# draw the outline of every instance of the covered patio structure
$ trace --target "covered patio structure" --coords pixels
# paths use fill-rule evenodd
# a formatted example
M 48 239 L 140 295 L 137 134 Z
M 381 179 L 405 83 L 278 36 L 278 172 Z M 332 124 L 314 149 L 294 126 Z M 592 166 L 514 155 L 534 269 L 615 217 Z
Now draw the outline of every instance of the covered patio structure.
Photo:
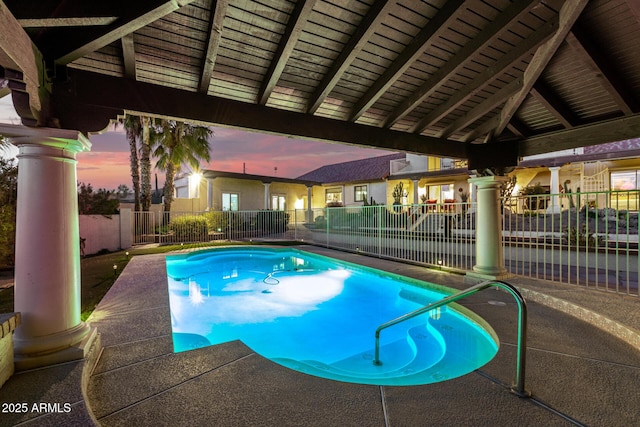
M 19 199 L 16 245 L 15 310 L 23 315 L 14 337 L 17 369 L 26 369 L 86 357 L 98 335 L 80 320 L 78 225 L 76 199 L 76 153 L 90 149 L 88 134 L 104 131 L 112 121 L 127 113 L 181 120 L 324 141 L 464 159 L 477 176 L 472 182 L 478 186 L 478 264 L 474 269 L 478 278 L 501 277 L 499 178 L 524 156 L 640 137 L 640 4 L 633 0 L 484 0 L 376 1 L 337 3 L 324 0 L 258 2 L 250 0 L 161 0 L 94 2 L 81 1 L 51 2 L 0 0 L 0 96 L 11 96 L 23 125 L 1 125 L 0 132 L 19 146 Z

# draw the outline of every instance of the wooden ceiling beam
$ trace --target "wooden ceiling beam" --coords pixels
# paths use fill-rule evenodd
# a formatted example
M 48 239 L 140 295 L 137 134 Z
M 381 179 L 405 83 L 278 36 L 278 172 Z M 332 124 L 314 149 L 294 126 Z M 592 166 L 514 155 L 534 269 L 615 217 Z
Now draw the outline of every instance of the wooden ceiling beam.
M 447 25 L 454 17 L 459 8 L 465 3 L 465 0 L 449 0 L 446 3 L 409 44 L 391 65 L 376 81 L 365 94 L 354 106 L 351 112 L 349 120 L 354 122 L 360 117 L 376 102 L 378 98 L 392 86 L 395 82 L 424 52 L 436 37 L 447 29 Z
M 211 13 L 209 24 L 209 33 L 207 42 L 207 46 L 203 60 L 203 65 L 198 88 L 198 91 L 202 93 L 208 93 L 208 91 L 213 74 L 213 70 L 216 60 L 222 34 L 224 20 L 228 6 L 228 0 L 214 0 L 213 10 Z
M 389 116 L 386 120 L 384 126 L 388 128 L 404 117 L 408 114 L 436 91 L 439 85 L 459 70 L 470 59 L 473 54 L 489 45 L 509 24 L 516 20 L 524 14 L 529 12 L 538 1 L 528 0 L 530 1 L 519 1 L 514 3 L 484 28 L 479 34 L 474 37 L 457 52 L 443 67 L 438 70 L 424 83 L 397 107 Z
M 530 92 L 533 86 L 540 76 L 566 37 L 588 3 L 588 0 L 576 0 L 565 2 L 559 12 L 558 18 L 559 22 L 558 29 L 552 37 L 536 50 L 533 58 L 524 72 L 524 77 L 523 86 L 520 91 L 509 99 L 503 108 L 500 115 L 498 124 L 493 131 L 493 136 L 498 137 L 503 131 L 511 119 L 520 107 Z
M 307 112 L 311 114 L 315 113 L 319 107 L 333 89 L 342 76 L 345 71 L 350 65 L 369 40 L 377 27 L 388 14 L 390 9 L 396 4 L 388 0 L 377 0 L 371 8 L 339 55 L 328 71 L 310 99 L 308 105 Z
M 47 124 L 48 118 L 48 92 L 50 88 L 42 55 L 7 7 L 0 2 L 0 61 L 0 78 L 9 81 L 6 85 L 11 91 L 14 107 L 25 125 Z
M 116 21 L 118 17 L 112 16 L 108 17 L 70 17 L 48 18 L 40 18 L 18 19 L 18 23 L 24 28 L 43 28 L 66 27 L 98 26 L 109 25 Z
M 449 113 L 481 90 L 515 62 L 520 60 L 534 49 L 546 41 L 554 32 L 557 28 L 558 22 L 556 19 L 546 23 L 533 34 L 522 41 L 522 43 L 479 74 L 469 83 L 465 85 L 465 89 L 457 91 L 453 96 L 430 112 L 410 129 L 411 132 L 420 133 L 430 126 L 436 123 Z
M 258 104 L 265 105 L 277 83 L 298 40 L 303 28 L 312 12 L 316 0 L 299 0 L 296 4 L 290 17 L 277 49 L 270 63 L 269 68 L 258 93 Z
M 581 121 L 566 103 L 547 85 L 539 79 L 532 87 L 531 93 L 565 128 L 569 128 L 577 126 L 581 124 Z
M 74 40 L 67 40 L 66 43 L 70 43 L 67 47 L 68 51 L 54 59 L 57 65 L 65 65 L 73 61 L 99 49 L 167 15 L 184 6 L 193 2 L 195 0 L 173 0 L 161 2 L 160 4 L 137 15 L 122 17 L 112 24 L 106 27 L 101 27 L 100 33 L 90 39 Z M 70 47 L 74 43 L 75 47 Z
M 597 50 L 599 49 L 590 38 L 584 30 L 576 26 L 571 33 L 567 35 L 566 41 L 582 61 L 586 65 L 591 69 L 599 80 L 601 84 L 613 98 L 624 114 L 631 114 L 640 111 L 640 106 L 633 96 L 633 92 L 625 83 L 625 79 L 611 66 L 614 62 L 603 54 L 604 50 Z
M 466 158 L 465 144 L 459 142 L 396 131 L 290 111 L 151 84 L 73 69 L 68 69 L 69 82 L 54 85 L 54 97 L 57 108 L 56 113 L 63 128 L 77 129 L 87 133 L 101 131 L 124 110 L 147 116 L 169 118 L 210 125 L 217 125 L 329 142 L 457 158 Z M 99 113 L 103 115 L 101 121 L 95 116 Z M 81 128 L 88 125 L 96 128 Z
M 519 141 L 519 155 L 523 157 L 526 156 L 546 153 L 550 151 L 550 147 L 553 147 L 553 151 L 583 147 L 636 138 L 640 133 L 640 114 L 635 114 L 592 124 L 584 125 L 562 131 L 551 133 L 544 135 L 529 137 Z
M 136 80 L 136 71 L 135 48 L 133 35 L 132 33 L 124 36 L 121 40 L 122 49 L 123 55 L 124 73 L 125 77 L 131 79 Z

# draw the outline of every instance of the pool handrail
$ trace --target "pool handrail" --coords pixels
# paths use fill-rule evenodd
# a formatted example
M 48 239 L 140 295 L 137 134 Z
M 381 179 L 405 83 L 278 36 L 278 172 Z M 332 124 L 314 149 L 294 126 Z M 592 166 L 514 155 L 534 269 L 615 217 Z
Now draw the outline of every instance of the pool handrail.
M 491 287 L 497 287 L 506 290 L 513 296 L 517 303 L 518 307 L 518 329 L 516 371 L 516 377 L 515 384 L 511 387 L 511 391 L 520 397 L 531 397 L 530 393 L 524 389 L 525 377 L 526 353 L 527 317 L 527 308 L 525 300 L 515 286 L 503 281 L 497 280 L 487 280 L 447 297 L 382 324 L 376 329 L 375 336 L 375 356 L 372 364 L 378 365 L 382 364 L 379 357 L 380 349 L 380 334 L 382 330 L 437 308 L 451 303 Z

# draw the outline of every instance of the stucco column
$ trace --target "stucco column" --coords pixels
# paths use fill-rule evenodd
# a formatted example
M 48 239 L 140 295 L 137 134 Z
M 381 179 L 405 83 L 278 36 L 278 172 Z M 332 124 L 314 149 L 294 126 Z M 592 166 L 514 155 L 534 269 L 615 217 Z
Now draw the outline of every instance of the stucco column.
M 22 313 L 22 323 L 14 334 L 15 361 L 18 370 L 50 365 L 85 357 L 96 337 L 96 332 L 81 320 L 80 289 L 80 262 L 78 206 L 77 202 L 76 153 L 90 149 L 91 145 L 87 138 L 78 132 L 56 129 L 14 127 L 13 132 L 5 133 L 19 149 L 19 164 L 16 233 L 15 291 L 15 311 Z
M 550 184 L 550 194 L 551 192 L 550 204 L 547 208 L 546 212 L 552 214 L 561 213 L 561 208 L 557 194 L 558 194 L 560 189 L 559 174 L 560 167 L 549 167 L 551 175 Z
M 469 184 L 470 182 L 469 189 L 469 195 L 468 200 L 470 204 L 470 206 L 467 212 L 472 213 L 476 212 L 477 192 L 477 190 L 476 185 L 473 184 L 471 180 L 472 179 L 476 178 L 476 174 L 471 174 L 469 179 L 468 180 Z
M 500 187 L 507 178 L 496 176 L 483 177 L 471 178 L 467 181 L 477 186 L 477 205 L 475 229 L 476 233 L 476 263 L 473 268 L 473 272 L 468 275 L 483 279 L 499 278 L 507 275 L 504 266 L 502 246 L 500 199 Z
M 420 202 L 418 194 L 418 188 L 419 180 L 415 179 L 412 180 L 413 186 L 413 204 L 419 204 Z
M 269 189 L 270 183 L 266 183 L 265 181 L 264 186 L 264 208 L 265 210 L 269 210 L 270 208 L 270 198 Z

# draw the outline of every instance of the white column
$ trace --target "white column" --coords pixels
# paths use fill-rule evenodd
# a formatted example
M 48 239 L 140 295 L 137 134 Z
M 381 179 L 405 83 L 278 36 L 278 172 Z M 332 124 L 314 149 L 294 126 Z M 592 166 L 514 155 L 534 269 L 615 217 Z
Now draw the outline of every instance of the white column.
M 419 204 L 420 202 L 418 194 L 418 188 L 419 180 L 415 179 L 412 180 L 413 186 L 413 204 Z
M 475 227 L 476 231 L 476 264 L 473 268 L 474 272 L 467 275 L 484 279 L 495 279 L 507 275 L 504 266 L 502 247 L 501 222 L 500 202 L 499 198 L 501 186 L 507 179 L 499 176 L 488 176 L 486 177 L 469 178 L 469 183 L 477 185 L 477 206 Z
M 15 290 L 15 311 L 22 313 L 22 323 L 14 335 L 15 360 L 16 368 L 20 370 L 80 359 L 86 356 L 97 335 L 96 331 L 80 320 L 80 262 L 78 208 L 77 204 L 76 153 L 90 149 L 91 145 L 87 138 L 78 132 L 57 129 L 16 127 L 10 132 L 4 132 L 19 149 L 19 163 L 16 235 Z
M 270 183 L 266 183 L 265 181 L 264 186 L 264 209 L 269 210 L 270 208 L 270 198 L 269 189 Z
M 477 192 L 476 185 L 472 183 L 472 179 L 476 178 L 476 174 L 471 174 L 469 180 L 468 178 L 469 186 L 469 195 L 468 200 L 470 204 L 470 207 L 467 212 L 472 213 L 476 212 Z
M 557 194 L 558 194 L 560 189 L 559 174 L 560 167 L 549 167 L 551 175 L 550 184 L 550 194 L 551 192 L 550 204 L 547 208 L 546 212 L 552 214 L 561 213 L 561 208 Z

